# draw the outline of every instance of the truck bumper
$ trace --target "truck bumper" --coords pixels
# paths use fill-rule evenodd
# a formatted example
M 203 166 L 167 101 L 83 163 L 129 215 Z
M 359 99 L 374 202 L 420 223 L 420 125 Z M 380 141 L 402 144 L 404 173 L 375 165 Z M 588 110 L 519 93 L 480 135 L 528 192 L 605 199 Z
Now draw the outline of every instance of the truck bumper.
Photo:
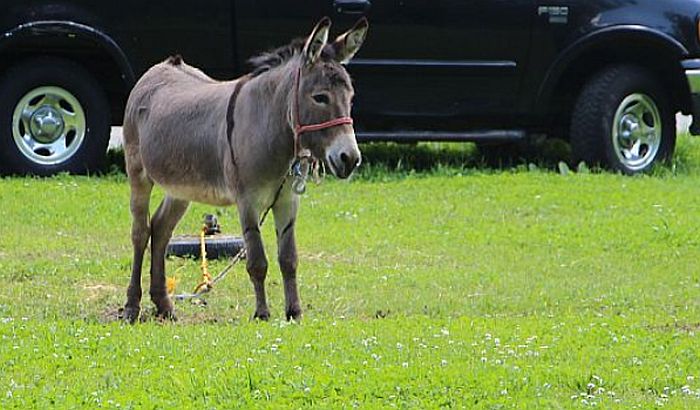
M 700 135 L 700 59 L 693 59 L 691 60 L 684 60 L 682 64 L 689 87 L 692 105 L 691 112 L 693 119 L 689 130 L 692 135 Z

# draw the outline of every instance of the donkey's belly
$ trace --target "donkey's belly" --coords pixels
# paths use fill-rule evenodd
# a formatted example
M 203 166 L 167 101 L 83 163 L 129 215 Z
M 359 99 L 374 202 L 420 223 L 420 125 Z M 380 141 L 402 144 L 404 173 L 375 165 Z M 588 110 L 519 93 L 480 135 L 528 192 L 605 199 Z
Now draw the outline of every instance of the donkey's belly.
M 216 206 L 229 206 L 235 204 L 235 197 L 231 190 L 208 186 L 179 185 L 173 184 L 168 184 L 158 183 L 163 187 L 167 194 L 175 198 L 193 202 L 198 202 Z
M 220 206 L 235 204 L 235 199 L 231 181 L 227 174 L 226 160 L 219 155 L 226 151 L 226 147 L 220 147 L 212 131 L 199 136 L 192 130 L 181 135 L 158 130 L 154 131 L 141 140 L 141 158 L 147 174 L 170 195 L 176 198 L 194 202 L 200 202 Z

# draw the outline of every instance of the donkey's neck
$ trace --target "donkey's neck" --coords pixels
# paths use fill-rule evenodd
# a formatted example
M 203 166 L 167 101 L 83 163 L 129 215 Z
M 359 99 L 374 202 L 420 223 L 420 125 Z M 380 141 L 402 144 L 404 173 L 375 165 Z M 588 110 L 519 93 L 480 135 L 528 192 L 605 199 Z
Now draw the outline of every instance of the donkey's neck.
M 256 77 L 257 86 L 260 91 L 257 97 L 262 99 L 259 104 L 264 112 L 262 119 L 267 122 L 265 129 L 265 138 L 270 148 L 270 153 L 278 161 L 290 164 L 294 159 L 294 135 L 290 118 L 290 110 L 295 94 L 294 72 L 299 60 L 294 58 L 280 66 L 272 69 Z

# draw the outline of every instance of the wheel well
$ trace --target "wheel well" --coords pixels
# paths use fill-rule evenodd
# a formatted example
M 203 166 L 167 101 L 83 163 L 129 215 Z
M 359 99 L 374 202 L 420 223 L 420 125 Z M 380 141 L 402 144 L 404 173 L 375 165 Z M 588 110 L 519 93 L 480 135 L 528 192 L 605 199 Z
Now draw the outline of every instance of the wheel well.
M 680 64 L 669 64 L 669 62 L 679 62 L 680 57 L 678 53 L 661 44 L 647 41 L 643 42 L 635 41 L 616 41 L 590 48 L 579 55 L 569 63 L 554 87 L 549 100 L 549 116 L 552 120 L 551 127 L 560 130 L 568 131 L 572 111 L 577 97 L 590 77 L 607 66 L 618 64 L 626 64 L 635 65 L 646 69 L 653 73 L 662 83 L 663 88 L 669 91 L 669 95 L 674 111 L 690 112 L 691 98 L 682 68 Z M 653 55 L 653 59 L 648 58 Z
M 129 90 L 130 85 L 109 53 L 94 42 L 78 38 L 74 38 L 68 42 L 56 37 L 43 38 L 35 38 L 23 39 L 10 47 L 0 50 L 0 73 L 4 72 L 13 65 L 32 58 L 49 56 L 64 58 L 82 66 L 102 85 L 110 107 L 111 120 L 113 124 L 120 124 L 123 116 L 123 110 Z

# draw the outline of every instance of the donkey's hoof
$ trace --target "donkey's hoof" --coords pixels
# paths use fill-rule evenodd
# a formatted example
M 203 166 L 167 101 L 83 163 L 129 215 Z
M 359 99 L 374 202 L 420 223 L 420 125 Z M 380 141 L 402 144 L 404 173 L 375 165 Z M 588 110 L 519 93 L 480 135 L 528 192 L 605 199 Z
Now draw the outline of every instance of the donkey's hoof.
M 130 324 L 134 324 L 139 318 L 140 312 L 140 307 L 126 306 L 122 310 L 121 314 L 121 318 L 126 322 Z
M 174 313 L 174 307 L 172 302 L 169 297 L 165 296 L 160 298 L 155 298 L 154 303 L 156 306 L 156 318 L 166 320 L 177 321 Z
M 302 315 L 302 311 L 300 307 L 297 305 L 293 306 L 287 307 L 286 312 L 286 318 L 288 321 L 293 320 L 300 320 Z
M 174 322 L 178 321 L 176 316 L 172 310 L 168 310 L 170 311 L 157 312 L 156 317 L 158 319 L 164 321 L 170 321 Z
M 268 321 L 270 317 L 270 314 L 268 310 L 257 311 L 257 309 L 253 317 L 255 320 Z

